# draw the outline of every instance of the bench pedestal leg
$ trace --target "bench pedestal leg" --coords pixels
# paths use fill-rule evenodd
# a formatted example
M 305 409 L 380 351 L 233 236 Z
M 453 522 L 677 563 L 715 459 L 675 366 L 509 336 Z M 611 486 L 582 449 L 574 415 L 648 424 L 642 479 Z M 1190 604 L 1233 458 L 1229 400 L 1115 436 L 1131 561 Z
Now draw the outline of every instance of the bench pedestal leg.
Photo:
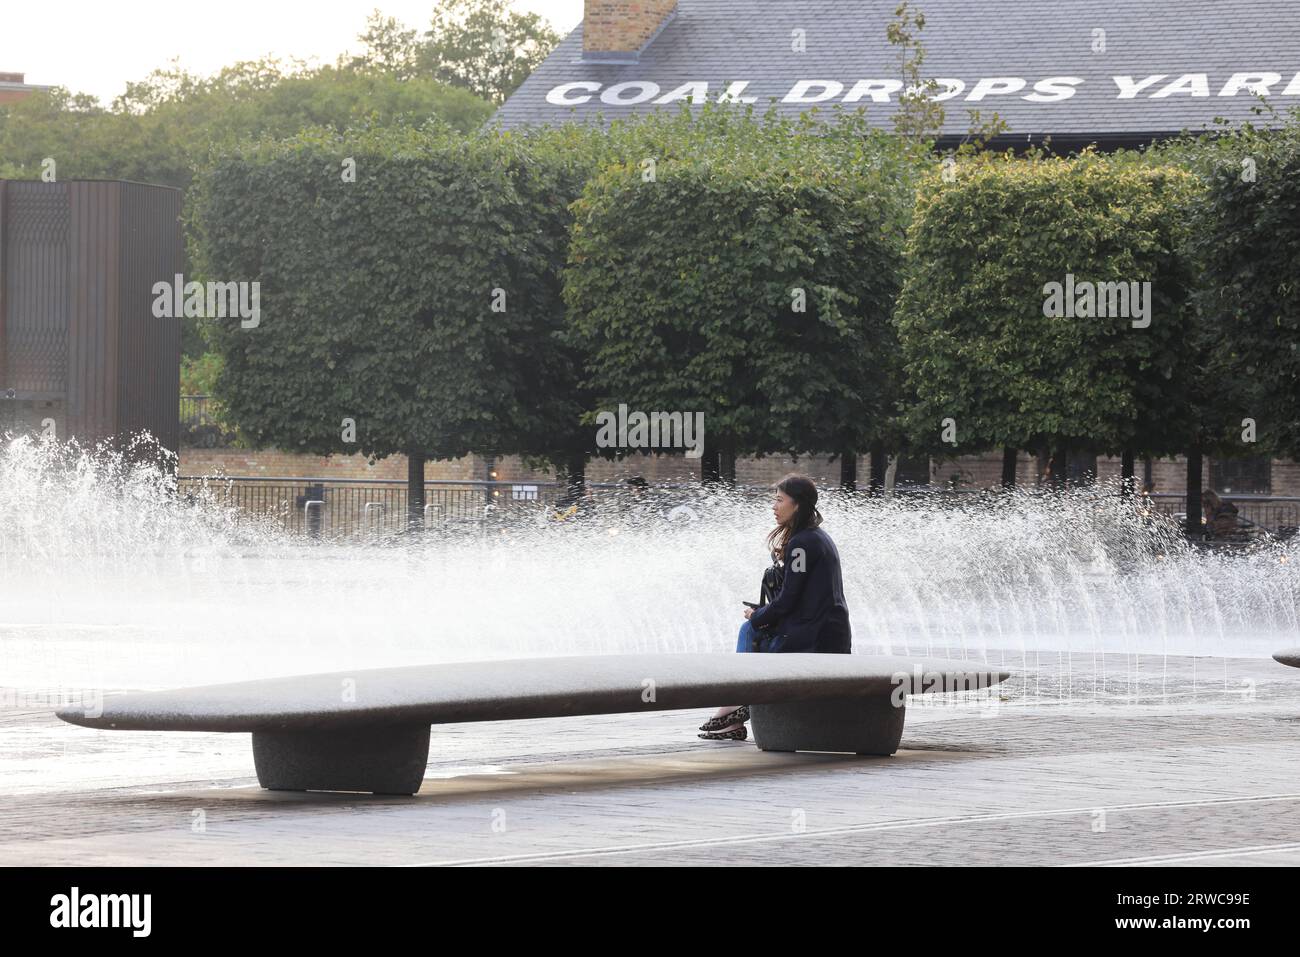
M 430 724 L 386 726 L 359 729 L 295 731 L 259 731 L 253 733 L 253 750 L 256 773 L 262 787 L 275 790 L 314 790 L 371 792 L 378 794 L 415 794 L 421 786 L 428 760 Z
M 905 706 L 894 706 L 890 696 L 876 696 L 798 701 L 751 705 L 750 713 L 755 742 L 760 750 L 848 752 L 873 755 L 891 755 L 897 751 L 904 726 Z

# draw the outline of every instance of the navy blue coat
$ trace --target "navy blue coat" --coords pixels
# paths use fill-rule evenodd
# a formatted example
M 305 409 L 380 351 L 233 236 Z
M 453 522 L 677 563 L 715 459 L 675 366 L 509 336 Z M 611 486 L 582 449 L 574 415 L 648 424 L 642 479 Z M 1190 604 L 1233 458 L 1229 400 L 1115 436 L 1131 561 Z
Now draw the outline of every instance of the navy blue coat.
M 781 652 L 851 653 L 851 633 L 848 608 L 844 596 L 839 555 L 832 538 L 819 528 L 809 528 L 796 533 L 786 545 L 784 558 L 785 574 L 780 592 L 771 603 L 753 612 L 750 622 L 758 630 L 758 651 Z

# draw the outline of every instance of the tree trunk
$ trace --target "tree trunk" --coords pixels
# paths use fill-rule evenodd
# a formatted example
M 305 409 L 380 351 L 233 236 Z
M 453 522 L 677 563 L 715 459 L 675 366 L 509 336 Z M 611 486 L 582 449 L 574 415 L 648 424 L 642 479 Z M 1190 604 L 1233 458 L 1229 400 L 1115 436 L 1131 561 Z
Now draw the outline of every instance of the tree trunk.
M 720 480 L 733 487 L 736 482 L 736 447 L 733 441 L 728 440 L 722 443 L 719 453 L 719 466 Z
M 1201 448 L 1195 447 L 1187 455 L 1186 507 L 1187 517 L 1187 535 L 1199 537 L 1204 531 L 1201 497 L 1203 488 L 1202 483 L 1203 458 Z
M 1051 486 L 1058 490 L 1065 488 L 1069 477 L 1069 456 L 1068 449 L 1063 445 L 1059 445 L 1053 450 L 1050 462 L 1051 474 Z
M 842 490 L 854 493 L 857 489 L 857 472 L 858 458 L 856 452 L 842 452 L 840 456 L 841 460 L 840 473 L 840 485 Z
M 719 448 L 716 441 L 706 436 L 704 440 L 700 467 L 701 471 L 701 482 L 707 485 L 713 485 L 718 483 L 721 477 Z
M 582 502 L 585 496 L 585 476 L 586 456 L 584 452 L 569 453 L 565 466 L 565 476 L 566 498 L 574 504 L 578 504 Z
M 1097 455 L 1092 450 L 1086 450 L 1078 453 L 1074 457 L 1074 463 L 1083 463 L 1086 459 L 1086 464 L 1083 469 L 1083 473 L 1081 477 L 1081 481 L 1091 486 L 1096 485 L 1098 473 L 1097 464 Z
M 1121 492 L 1124 497 L 1133 498 L 1135 491 L 1135 452 L 1131 449 L 1125 449 L 1122 454 L 1121 479 Z
M 885 486 L 887 464 L 887 458 L 883 442 L 878 441 L 872 443 L 870 450 L 870 466 L 869 489 L 871 495 L 878 496 L 883 493 Z
M 1017 482 L 1018 449 L 1007 446 L 1003 450 L 1001 485 L 1005 489 L 1015 489 Z
M 422 451 L 408 451 L 407 488 L 407 523 L 410 530 L 418 530 L 423 527 L 425 496 L 425 480 L 424 476 L 426 457 Z

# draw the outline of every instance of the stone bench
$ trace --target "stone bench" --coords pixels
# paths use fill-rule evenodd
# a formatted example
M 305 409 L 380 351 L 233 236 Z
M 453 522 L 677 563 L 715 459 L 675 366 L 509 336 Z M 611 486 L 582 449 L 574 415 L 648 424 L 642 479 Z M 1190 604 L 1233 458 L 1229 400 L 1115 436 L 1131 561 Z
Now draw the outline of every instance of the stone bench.
M 420 789 L 428 760 L 431 725 L 716 707 L 749 703 L 755 745 L 769 751 L 829 751 L 888 756 L 897 750 L 903 730 L 906 694 L 984 689 L 1010 676 L 976 662 L 869 655 L 733 654 L 618 655 L 505 660 L 365 670 L 106 696 L 99 714 L 65 706 L 56 713 L 63 720 L 87 727 L 113 730 L 251 732 L 256 773 L 262 787 L 274 790 L 364 791 L 387 794 L 413 794 Z M 683 743 L 699 744 L 693 724 L 683 725 Z
M 1272 657 L 1278 662 L 1291 667 L 1300 668 L 1300 648 L 1294 648 L 1275 653 Z

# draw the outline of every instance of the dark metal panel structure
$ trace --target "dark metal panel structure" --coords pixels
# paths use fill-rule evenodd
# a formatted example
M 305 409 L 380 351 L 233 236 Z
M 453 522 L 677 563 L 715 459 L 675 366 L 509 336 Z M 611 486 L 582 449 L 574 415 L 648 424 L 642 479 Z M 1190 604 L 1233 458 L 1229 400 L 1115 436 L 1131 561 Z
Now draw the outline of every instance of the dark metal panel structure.
M 67 371 L 69 230 L 67 187 L 62 184 L 15 182 L 8 185 L 6 201 L 6 312 L 5 333 L 7 364 L 5 386 L 26 394 L 55 395 L 65 392 Z
M 179 383 L 181 340 L 180 319 L 161 319 L 153 316 L 154 285 L 161 280 L 171 282 L 182 270 L 181 192 L 124 182 L 121 197 L 121 248 L 126 251 L 119 274 L 119 367 L 131 372 L 118 377 L 118 429 L 126 431 L 149 430 L 169 449 L 176 450 L 179 444 Z
M 56 419 L 59 436 L 90 443 L 146 430 L 172 451 L 178 449 L 180 326 L 178 319 L 159 319 L 152 314 L 157 282 L 172 283 L 183 268 L 180 192 L 176 189 L 115 181 L 74 181 L 67 183 L 0 181 L 0 401 L 15 410 L 2 420 L 9 424 Z
M 115 291 L 121 248 L 116 226 L 120 215 L 118 184 L 76 182 L 69 185 L 69 211 L 75 237 L 69 260 L 71 295 L 66 396 L 67 433 L 83 440 L 99 440 L 113 434 L 118 412 L 114 387 L 119 367 L 116 345 L 118 312 Z

